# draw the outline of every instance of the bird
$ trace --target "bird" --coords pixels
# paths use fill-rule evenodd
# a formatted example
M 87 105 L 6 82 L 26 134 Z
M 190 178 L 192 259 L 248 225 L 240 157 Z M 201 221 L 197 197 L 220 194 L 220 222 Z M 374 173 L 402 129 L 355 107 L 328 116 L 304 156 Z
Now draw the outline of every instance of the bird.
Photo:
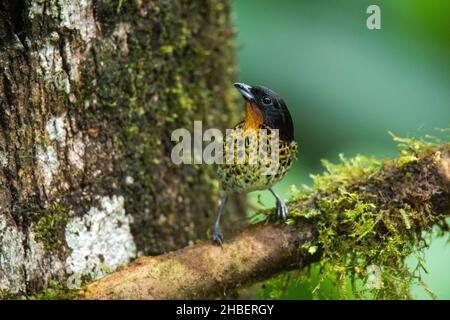
M 288 216 L 288 209 L 284 201 L 272 188 L 274 184 L 282 179 L 291 166 L 296 157 L 298 145 L 294 138 L 294 127 L 291 115 L 284 100 L 272 90 L 263 86 L 253 86 L 243 83 L 233 83 L 245 101 L 245 116 L 244 120 L 235 125 L 227 136 L 228 142 L 224 143 L 223 150 L 224 155 L 241 158 L 241 162 L 222 162 L 217 169 L 218 176 L 220 183 L 220 194 L 219 207 L 215 222 L 213 226 L 212 238 L 215 243 L 223 245 L 223 235 L 220 225 L 220 220 L 224 210 L 227 199 L 232 194 L 267 189 L 272 193 L 276 201 L 276 214 L 279 219 L 286 220 Z M 268 155 L 273 156 L 278 155 L 276 165 L 268 168 Z M 255 146 L 259 143 L 267 149 L 257 149 L 256 157 L 251 158 L 250 154 L 255 151 Z M 277 139 L 273 148 L 270 143 L 276 135 Z M 257 152 L 261 150 L 267 150 L 265 154 Z

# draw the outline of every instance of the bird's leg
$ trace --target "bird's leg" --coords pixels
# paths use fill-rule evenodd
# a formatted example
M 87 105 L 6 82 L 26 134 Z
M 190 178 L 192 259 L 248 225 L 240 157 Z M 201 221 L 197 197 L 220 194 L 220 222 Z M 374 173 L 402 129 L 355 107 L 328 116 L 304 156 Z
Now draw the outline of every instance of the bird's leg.
M 288 215 L 288 208 L 284 202 L 278 194 L 271 188 L 269 188 L 270 192 L 273 194 L 276 199 L 276 213 L 279 219 L 286 220 Z
M 223 236 L 220 225 L 220 219 L 222 214 L 227 200 L 227 196 L 223 196 L 220 200 L 219 210 L 217 216 L 216 221 L 214 225 L 213 232 L 213 241 L 219 243 L 221 246 L 223 242 Z

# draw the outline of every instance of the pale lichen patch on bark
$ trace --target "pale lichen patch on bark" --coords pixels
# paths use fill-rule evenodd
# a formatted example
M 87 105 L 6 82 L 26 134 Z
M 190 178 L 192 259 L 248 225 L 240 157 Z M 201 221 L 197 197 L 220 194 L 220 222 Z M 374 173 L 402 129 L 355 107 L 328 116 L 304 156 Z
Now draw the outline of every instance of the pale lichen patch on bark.
M 78 30 L 80 34 L 82 39 L 87 42 L 96 35 L 97 28 L 93 13 L 93 5 L 92 1 L 88 0 L 80 0 L 76 1 L 72 0 L 59 0 L 61 8 L 60 18 L 61 20 L 61 24 L 66 27 L 73 30 Z
M 136 247 L 130 229 L 130 225 L 132 221 L 131 216 L 126 215 L 124 207 L 124 197 L 115 195 L 111 197 L 102 197 L 100 200 L 100 208 L 93 207 L 82 217 L 76 217 L 66 225 L 66 241 L 68 246 L 72 251 L 66 262 L 68 267 L 68 271 L 81 276 L 86 275 L 96 279 L 106 274 L 105 266 L 108 269 L 114 269 L 130 261 L 130 259 L 136 256 Z
M 9 161 L 8 160 L 7 154 L 3 152 L 0 151 L 0 167 L 7 167 Z
M 43 180 L 46 191 L 49 192 L 53 179 L 54 175 L 57 173 L 59 164 L 57 154 L 55 149 L 52 145 L 47 146 L 46 151 L 42 146 L 38 145 L 36 148 L 36 154 L 38 170 Z
M 83 170 L 84 166 L 85 144 L 82 134 L 72 135 L 70 128 L 69 121 L 66 114 L 59 115 L 61 116 L 51 118 L 45 125 L 47 135 L 50 142 L 56 142 L 62 150 L 66 150 L 69 163 L 79 170 Z M 48 191 L 53 180 L 54 175 L 57 173 L 59 165 L 58 155 L 53 145 L 48 145 L 45 151 L 41 146 L 37 146 L 37 162 L 47 190 Z
M 55 30 L 48 35 L 43 42 L 38 42 L 38 49 L 32 53 L 32 57 L 37 57 L 38 73 L 46 81 L 53 83 L 57 89 L 61 89 L 67 94 L 71 102 L 75 102 L 76 98 L 71 87 L 71 82 L 80 83 L 81 79 L 81 74 L 80 67 L 84 61 L 91 47 L 90 40 L 96 36 L 99 29 L 94 17 L 93 8 L 93 4 L 91 0 L 53 0 L 48 2 L 36 0 L 32 2 L 28 11 L 28 16 L 31 21 L 35 20 L 36 24 L 41 24 L 44 17 L 49 17 L 58 23 Z M 60 43 L 60 36 L 63 31 L 68 29 L 74 31 L 85 45 L 80 45 L 80 41 L 73 39 Z
M 70 141 L 69 140 L 70 145 L 68 147 L 68 159 L 70 163 L 80 170 L 83 170 L 84 166 L 84 165 L 85 144 L 81 137 L 77 137 Z
M 65 61 L 67 65 L 69 76 L 71 81 L 75 81 L 78 84 L 81 80 L 81 76 L 80 67 L 84 61 L 87 53 L 89 49 L 83 52 L 81 52 L 79 48 L 77 52 L 77 50 L 72 48 L 70 43 L 66 42 L 64 45 L 63 50 L 65 57 Z
M 58 18 L 62 27 L 65 27 L 72 30 L 77 30 L 83 40 L 87 42 L 97 34 L 97 26 L 95 22 L 93 11 L 93 4 L 91 0 L 53 0 L 49 1 L 37 0 L 32 2 L 27 16 L 31 19 L 44 14 L 53 18 Z
M 47 41 L 39 51 L 32 53 L 32 57 L 37 57 L 40 68 L 37 69 L 38 74 L 43 77 L 44 81 L 52 82 L 58 90 L 59 89 L 64 90 L 67 94 L 71 92 L 71 87 L 70 82 L 68 76 L 63 67 L 63 60 L 59 48 L 51 42 Z
M 24 273 L 23 268 L 25 255 L 23 245 L 23 234 L 19 231 L 15 225 L 11 225 L 11 221 L 9 221 L 6 214 L 2 214 L 0 217 L 0 290 L 6 290 L 12 294 L 16 294 L 24 290 L 25 286 L 24 279 Z
M 44 147 L 39 144 L 36 148 L 36 156 L 38 171 L 44 183 L 45 190 L 49 193 L 54 176 L 57 174 L 60 163 L 59 162 L 57 150 L 54 145 L 51 144 Z M 67 121 L 66 114 L 62 114 L 61 116 L 52 118 L 48 120 L 45 127 L 49 142 L 56 142 L 61 148 L 65 148 L 67 144 L 68 123 Z
M 64 145 L 66 141 L 66 117 L 64 113 L 63 115 L 50 119 L 46 124 L 46 130 L 48 134 L 50 140 L 55 140 L 59 143 Z

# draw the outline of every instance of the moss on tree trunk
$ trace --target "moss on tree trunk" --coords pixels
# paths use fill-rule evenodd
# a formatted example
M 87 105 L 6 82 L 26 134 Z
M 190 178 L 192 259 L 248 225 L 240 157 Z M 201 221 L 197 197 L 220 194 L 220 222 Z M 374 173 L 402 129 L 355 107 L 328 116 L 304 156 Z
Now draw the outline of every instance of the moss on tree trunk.
M 170 134 L 173 129 L 183 127 L 191 128 L 193 120 L 203 120 L 204 127 L 224 127 L 235 121 L 235 95 L 231 86 L 235 76 L 233 34 L 228 1 L 119 1 L 97 0 L 69 1 L 13 0 L 0 3 L 0 290 L 9 294 L 29 294 L 41 289 L 52 279 L 61 282 L 75 275 L 81 275 L 81 281 L 97 277 L 141 254 L 156 254 L 181 247 L 199 238 L 204 239 L 217 203 L 217 187 L 211 166 L 176 166 L 170 162 Z

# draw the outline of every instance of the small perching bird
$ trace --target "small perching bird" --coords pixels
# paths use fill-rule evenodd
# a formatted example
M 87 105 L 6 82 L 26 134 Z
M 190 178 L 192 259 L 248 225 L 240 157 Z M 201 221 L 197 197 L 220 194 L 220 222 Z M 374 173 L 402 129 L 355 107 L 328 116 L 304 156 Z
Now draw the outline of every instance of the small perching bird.
M 236 125 L 231 132 L 231 136 L 227 135 L 227 141 L 224 146 L 224 153 L 227 157 L 231 155 L 234 160 L 239 159 L 231 163 L 226 161 L 219 166 L 218 173 L 221 184 L 221 195 L 219 210 L 213 230 L 213 240 L 219 244 L 223 244 L 223 237 L 220 225 L 220 219 L 224 209 L 228 195 L 232 193 L 247 192 L 265 189 L 269 189 L 276 199 L 276 213 L 279 218 L 285 220 L 288 215 L 288 208 L 280 196 L 276 194 L 272 187 L 277 182 L 282 179 L 290 167 L 297 152 L 298 146 L 294 139 L 294 131 L 292 119 L 284 100 L 273 91 L 263 86 L 251 86 L 241 83 L 234 83 L 235 87 L 239 90 L 245 101 L 245 119 Z

